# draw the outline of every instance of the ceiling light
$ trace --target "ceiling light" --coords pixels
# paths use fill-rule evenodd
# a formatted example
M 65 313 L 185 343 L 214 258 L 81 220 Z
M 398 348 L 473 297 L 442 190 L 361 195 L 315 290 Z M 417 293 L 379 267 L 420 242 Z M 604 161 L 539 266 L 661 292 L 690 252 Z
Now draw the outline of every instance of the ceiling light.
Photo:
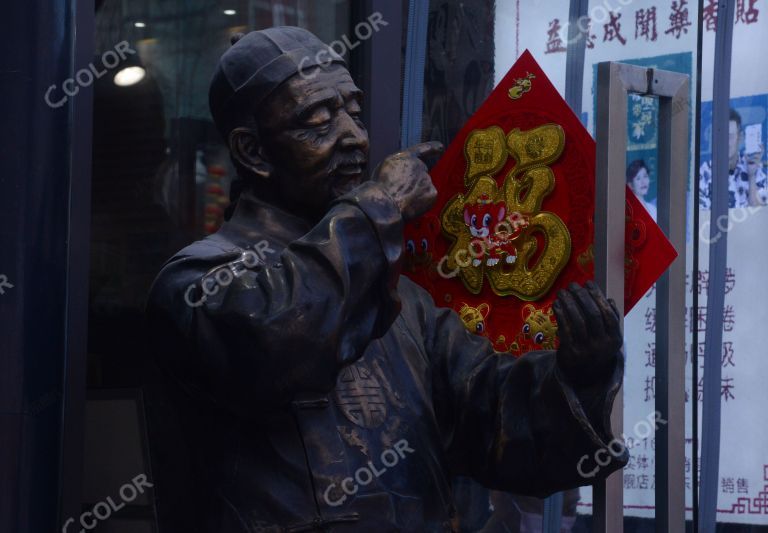
M 134 26 L 137 28 L 144 28 L 146 27 L 146 23 L 139 21 L 137 22 L 135 22 Z
M 126 87 L 134 85 L 143 80 L 146 74 L 146 70 L 142 67 L 138 66 L 130 66 L 121 70 L 115 75 L 114 82 L 117 86 Z
M 236 15 L 237 11 L 233 9 L 227 9 L 223 11 L 224 14 L 230 16 Z

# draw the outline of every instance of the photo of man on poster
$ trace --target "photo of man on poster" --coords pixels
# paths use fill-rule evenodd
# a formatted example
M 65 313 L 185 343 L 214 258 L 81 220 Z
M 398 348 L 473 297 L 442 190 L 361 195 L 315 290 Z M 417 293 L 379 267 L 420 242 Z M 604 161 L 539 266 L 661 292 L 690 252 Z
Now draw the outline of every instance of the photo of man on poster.
M 742 118 L 739 112 L 731 107 L 729 125 L 729 208 L 741 208 L 768 205 L 768 178 L 763 164 L 764 146 L 762 142 L 762 124 L 751 124 L 743 127 Z M 710 209 L 712 201 L 712 160 L 703 163 L 700 170 L 700 205 L 702 209 Z M 744 150 L 740 150 L 743 142 Z

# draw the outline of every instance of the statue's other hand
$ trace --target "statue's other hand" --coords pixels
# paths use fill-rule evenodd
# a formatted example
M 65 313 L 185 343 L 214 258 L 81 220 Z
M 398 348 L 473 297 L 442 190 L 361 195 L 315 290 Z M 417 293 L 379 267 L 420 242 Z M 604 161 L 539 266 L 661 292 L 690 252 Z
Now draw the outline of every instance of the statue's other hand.
M 372 180 L 381 184 L 398 205 L 404 220 L 408 221 L 417 218 L 427 212 L 433 205 L 437 196 L 437 192 L 428 173 L 427 167 L 423 160 L 440 154 L 443 150 L 443 145 L 437 141 L 432 141 L 415 145 L 407 149 L 389 156 L 374 170 Z
M 589 281 L 584 288 L 573 282 L 567 290 L 561 290 L 553 306 L 557 318 L 560 343 L 557 353 L 557 363 L 561 370 L 573 383 L 587 385 L 604 380 L 613 369 L 623 343 L 620 315 L 613 301 L 609 301 L 595 284 Z

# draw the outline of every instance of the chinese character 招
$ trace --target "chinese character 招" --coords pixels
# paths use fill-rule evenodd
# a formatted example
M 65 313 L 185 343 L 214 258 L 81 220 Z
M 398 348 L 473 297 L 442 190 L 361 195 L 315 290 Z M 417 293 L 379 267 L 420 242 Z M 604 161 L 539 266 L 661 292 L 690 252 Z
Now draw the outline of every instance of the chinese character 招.
M 645 402 L 651 401 L 655 399 L 655 376 L 647 376 L 645 382 L 645 388 L 644 390 L 645 394 Z

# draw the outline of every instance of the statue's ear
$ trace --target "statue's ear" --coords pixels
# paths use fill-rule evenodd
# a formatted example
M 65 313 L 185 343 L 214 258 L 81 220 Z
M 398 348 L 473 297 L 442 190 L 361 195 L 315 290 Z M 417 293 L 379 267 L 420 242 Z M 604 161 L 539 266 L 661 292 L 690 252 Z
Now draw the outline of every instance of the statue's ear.
M 240 127 L 233 130 L 229 135 L 229 145 L 231 153 L 235 160 L 258 177 L 265 179 L 270 179 L 273 170 L 272 167 L 262 155 L 261 148 L 258 137 L 252 129 Z

